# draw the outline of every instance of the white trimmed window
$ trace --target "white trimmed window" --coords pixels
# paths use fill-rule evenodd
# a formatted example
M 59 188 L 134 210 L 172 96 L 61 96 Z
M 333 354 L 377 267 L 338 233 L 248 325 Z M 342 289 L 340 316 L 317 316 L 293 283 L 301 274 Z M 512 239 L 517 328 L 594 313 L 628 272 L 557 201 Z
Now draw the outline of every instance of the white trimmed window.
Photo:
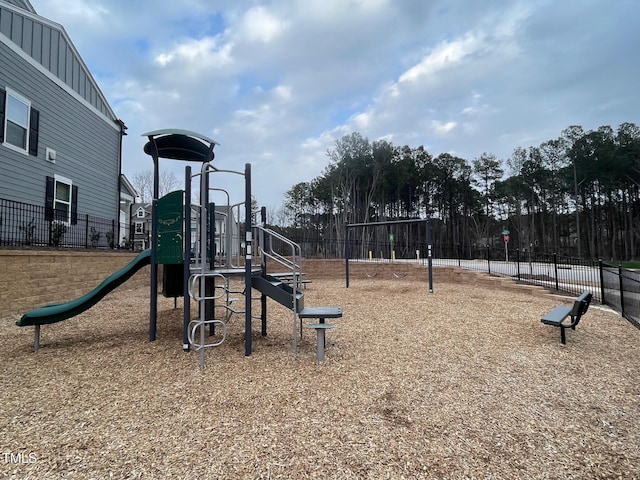
M 0 88 L 0 143 L 2 146 L 27 155 L 38 156 L 39 123 L 39 111 L 32 107 L 31 101 L 9 88 Z
M 74 225 L 77 224 L 77 216 L 78 188 L 70 179 L 57 175 L 46 177 L 45 206 L 45 219 L 50 222 L 56 221 Z
M 6 111 L 4 129 L 5 132 L 4 145 L 26 154 L 28 153 L 29 129 L 30 111 L 31 105 L 30 101 L 9 89 L 6 90 Z
M 141 234 L 145 233 L 144 230 L 144 222 L 135 222 L 135 233 L 137 234 Z
M 145 218 L 146 214 L 146 213 L 144 209 L 145 208 L 139 207 L 136 212 L 136 217 L 139 218 Z
M 55 220 L 61 221 L 66 223 L 70 223 L 71 217 L 72 195 L 73 189 L 71 180 L 54 174 L 55 183 L 54 204 L 53 206 L 54 210 Z

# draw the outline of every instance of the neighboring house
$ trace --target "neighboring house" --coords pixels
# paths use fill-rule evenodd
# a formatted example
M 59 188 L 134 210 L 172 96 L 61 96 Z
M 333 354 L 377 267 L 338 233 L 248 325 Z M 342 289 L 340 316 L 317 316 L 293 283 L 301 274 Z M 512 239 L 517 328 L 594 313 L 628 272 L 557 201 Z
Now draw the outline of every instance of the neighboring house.
M 126 129 L 124 123 L 118 119 L 62 26 L 38 15 L 28 0 L 0 0 L 0 197 L 9 201 L 45 206 L 44 222 L 60 222 L 67 226 L 78 224 L 79 214 L 98 217 L 119 224 L 120 219 L 122 138 Z
M 135 202 L 138 194 L 135 188 L 124 174 L 121 174 L 120 179 L 120 193 L 119 222 L 120 228 L 119 243 L 121 247 L 126 247 L 130 245 L 131 237 L 131 226 L 132 206 Z
M 137 201 L 131 205 L 131 239 L 134 250 L 142 250 L 150 248 L 151 230 L 152 208 L 151 203 L 141 202 Z

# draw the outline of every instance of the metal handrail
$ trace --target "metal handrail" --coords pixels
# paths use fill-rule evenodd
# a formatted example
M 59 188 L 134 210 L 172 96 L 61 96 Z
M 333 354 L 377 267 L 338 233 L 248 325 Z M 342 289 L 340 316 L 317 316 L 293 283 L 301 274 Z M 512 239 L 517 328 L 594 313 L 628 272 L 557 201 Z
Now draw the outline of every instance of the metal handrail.
M 301 270 L 301 262 L 296 262 L 296 258 L 301 258 L 301 249 L 300 245 L 275 231 L 265 227 L 259 226 L 255 226 L 255 228 L 268 235 L 269 241 L 269 249 L 267 250 L 264 245 L 261 245 L 263 253 L 286 268 L 292 269 L 292 271 Z M 272 242 L 273 238 L 281 241 L 292 248 L 292 255 L 290 260 L 274 251 Z
M 292 286 L 294 298 L 292 308 L 293 316 L 292 320 L 293 326 L 293 336 L 294 352 L 297 352 L 298 338 L 298 331 L 297 326 L 299 319 L 299 306 L 295 297 L 296 293 L 300 291 L 300 286 L 302 270 L 301 263 L 301 249 L 300 245 L 275 231 L 263 226 L 255 225 L 254 227 L 260 232 L 259 239 L 259 245 L 265 258 L 270 258 L 292 272 Z M 291 259 L 288 258 L 274 251 L 273 246 L 274 238 L 291 248 Z

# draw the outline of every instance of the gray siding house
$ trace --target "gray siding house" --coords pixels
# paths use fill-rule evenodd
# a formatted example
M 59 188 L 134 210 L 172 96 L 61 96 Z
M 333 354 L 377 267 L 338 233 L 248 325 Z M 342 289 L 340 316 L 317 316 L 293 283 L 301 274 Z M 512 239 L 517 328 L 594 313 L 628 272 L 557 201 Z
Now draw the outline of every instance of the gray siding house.
M 141 202 L 137 202 L 131 205 L 131 227 L 133 247 L 134 250 L 142 250 L 150 248 L 151 230 L 152 208 L 151 203 Z
M 139 196 L 135 188 L 124 174 L 121 174 L 120 193 L 120 206 L 119 217 L 120 227 L 119 246 L 121 247 L 130 248 L 132 239 L 131 230 L 131 226 L 132 206 L 137 200 Z
M 122 138 L 126 129 L 124 123 L 118 119 L 62 26 L 38 15 L 28 0 L 0 0 L 0 199 L 45 206 L 47 220 L 73 225 L 80 213 L 120 222 Z

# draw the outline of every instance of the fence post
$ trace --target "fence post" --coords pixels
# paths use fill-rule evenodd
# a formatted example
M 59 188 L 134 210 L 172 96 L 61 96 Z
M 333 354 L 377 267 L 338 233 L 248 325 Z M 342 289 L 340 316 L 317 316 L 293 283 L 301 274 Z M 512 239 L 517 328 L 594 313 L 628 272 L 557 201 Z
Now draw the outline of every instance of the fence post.
M 488 244 L 486 247 L 487 257 L 488 269 L 488 273 L 491 274 L 490 261 L 490 248 Z
M 600 280 L 601 300 L 601 304 L 605 304 L 605 293 L 604 282 L 603 267 L 603 263 L 601 259 L 598 259 L 598 263 Z
M 555 276 L 555 289 L 558 290 L 559 290 L 558 278 L 558 272 L 557 253 L 555 252 L 553 253 L 553 257 Z
M 458 267 L 461 267 L 461 261 L 462 249 L 462 245 L 458 244 L 457 248 L 456 250 L 458 263 Z
M 519 282 L 521 280 L 520 271 L 520 250 L 518 247 L 516 250 L 517 274 L 517 278 Z
M 348 222 L 345 222 L 344 227 L 344 234 L 345 244 L 344 248 L 345 266 L 345 278 L 346 288 L 349 288 L 349 258 L 350 254 L 349 245 L 349 237 L 348 239 L 349 233 Z
M 87 213 L 85 216 L 85 248 L 89 249 L 89 216 Z
M 619 284 L 620 298 L 620 303 L 621 313 L 622 317 L 625 317 L 624 296 L 623 291 L 622 266 L 620 265 L 619 264 L 618 269 Z

